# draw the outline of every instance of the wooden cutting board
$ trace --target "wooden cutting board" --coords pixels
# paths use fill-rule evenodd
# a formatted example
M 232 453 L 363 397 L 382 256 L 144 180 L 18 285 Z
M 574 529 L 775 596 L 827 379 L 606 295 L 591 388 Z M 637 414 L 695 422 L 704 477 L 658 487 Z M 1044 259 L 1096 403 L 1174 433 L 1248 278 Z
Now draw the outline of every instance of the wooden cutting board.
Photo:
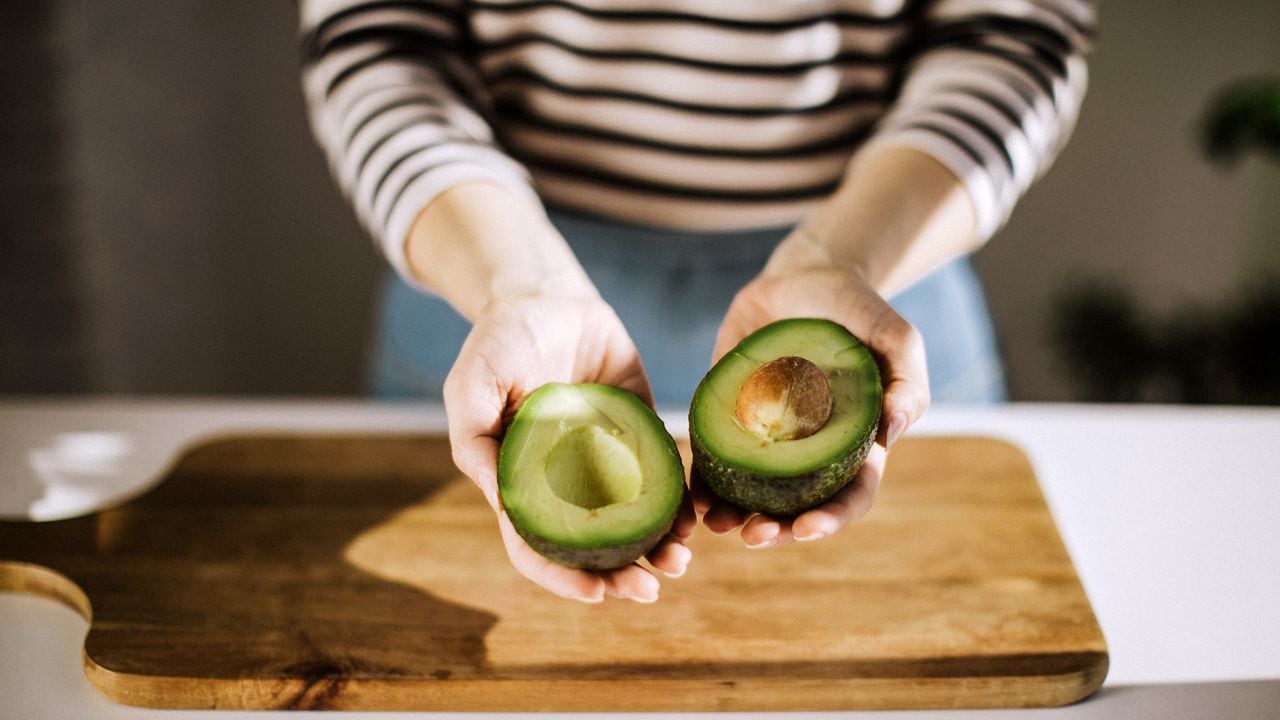
M 907 439 L 894 449 L 877 505 L 864 521 L 824 541 L 761 551 L 746 550 L 736 536 L 715 537 L 701 527 L 689 543 L 695 557 L 685 578 L 664 581 L 660 602 L 647 606 L 611 600 L 593 607 L 555 598 L 522 578 L 508 565 L 492 515 L 476 489 L 456 472 L 440 436 L 230 436 L 190 450 L 154 490 L 123 505 L 82 518 L 48 523 L 0 522 L 0 588 L 57 597 L 92 619 L 83 654 L 87 677 L 106 697 L 147 707 L 616 711 L 787 710 L 1049 706 L 1076 702 L 1101 686 L 1108 665 L 1104 639 L 1023 453 L 1002 441 L 971 437 Z

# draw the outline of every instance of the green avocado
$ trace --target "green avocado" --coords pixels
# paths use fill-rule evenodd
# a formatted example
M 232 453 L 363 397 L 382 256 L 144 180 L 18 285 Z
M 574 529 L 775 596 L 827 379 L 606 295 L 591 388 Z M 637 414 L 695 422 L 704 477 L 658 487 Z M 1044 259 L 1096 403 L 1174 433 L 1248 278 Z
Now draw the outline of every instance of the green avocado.
M 690 408 L 690 430 L 694 471 L 717 496 L 744 510 L 778 516 L 791 516 L 825 502 L 853 479 L 877 435 L 883 392 L 877 364 L 869 350 L 843 326 L 824 319 L 798 318 L 774 322 L 749 335 L 712 367 L 697 388 Z M 792 398 L 802 396 L 794 384 L 813 380 L 795 373 L 792 386 L 756 382 L 764 367 L 787 366 L 788 361 L 808 367 L 821 387 L 806 389 L 804 411 L 818 420 L 804 430 L 805 437 L 788 438 L 777 430 L 794 425 L 782 412 L 787 394 L 776 388 L 789 387 Z M 761 422 L 749 425 L 739 414 L 751 384 L 766 388 L 765 393 L 782 393 L 781 405 L 762 404 Z
M 633 393 L 607 385 L 548 383 L 527 396 L 504 436 L 498 458 L 498 485 L 501 502 L 515 529 L 539 553 L 564 566 L 589 569 L 612 569 L 631 563 L 653 548 L 671 528 L 685 490 L 683 467 L 673 440 L 656 414 Z

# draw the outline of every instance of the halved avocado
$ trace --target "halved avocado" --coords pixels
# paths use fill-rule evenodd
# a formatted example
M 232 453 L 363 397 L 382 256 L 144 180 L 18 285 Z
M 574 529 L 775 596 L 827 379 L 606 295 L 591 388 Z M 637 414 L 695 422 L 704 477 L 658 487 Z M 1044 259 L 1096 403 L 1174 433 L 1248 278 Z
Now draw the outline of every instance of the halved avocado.
M 791 516 L 825 502 L 853 479 L 875 439 L 881 413 L 882 389 L 877 363 L 869 350 L 843 326 L 824 319 L 798 318 L 774 322 L 749 335 L 712 367 L 697 388 L 690 408 L 690 431 L 694 471 L 716 495 L 741 509 L 778 516 Z
M 504 436 L 498 459 L 498 483 L 501 502 L 517 532 L 538 552 L 561 565 L 590 569 L 610 569 L 627 565 L 651 550 L 671 528 L 685 490 L 683 468 L 674 441 L 657 415 L 640 399 L 628 391 L 606 385 L 550 383 L 539 388 L 527 397 Z

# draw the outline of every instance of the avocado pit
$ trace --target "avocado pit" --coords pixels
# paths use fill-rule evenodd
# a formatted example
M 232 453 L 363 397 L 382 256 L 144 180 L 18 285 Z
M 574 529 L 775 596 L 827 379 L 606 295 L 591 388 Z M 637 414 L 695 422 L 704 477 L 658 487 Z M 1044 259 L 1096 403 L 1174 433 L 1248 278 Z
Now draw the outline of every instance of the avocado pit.
M 804 358 L 796 356 L 785 356 L 761 365 L 743 384 L 736 399 L 735 413 L 742 426 L 764 440 L 775 442 L 802 439 L 810 436 L 822 429 L 830 419 L 834 402 L 834 396 L 826 376 L 816 364 Z

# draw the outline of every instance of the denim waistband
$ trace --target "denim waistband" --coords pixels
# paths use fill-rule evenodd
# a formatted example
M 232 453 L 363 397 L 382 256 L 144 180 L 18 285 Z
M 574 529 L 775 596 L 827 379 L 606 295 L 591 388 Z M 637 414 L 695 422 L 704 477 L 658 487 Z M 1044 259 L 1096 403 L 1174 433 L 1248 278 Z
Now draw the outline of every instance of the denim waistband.
M 760 267 L 779 241 L 791 230 L 791 226 L 737 231 L 689 231 L 624 223 L 554 209 L 549 215 L 554 225 L 559 229 L 582 262 L 587 266 L 597 262 L 615 265 L 642 263 L 646 266 L 673 270 L 678 269 L 707 270 L 740 267 Z

